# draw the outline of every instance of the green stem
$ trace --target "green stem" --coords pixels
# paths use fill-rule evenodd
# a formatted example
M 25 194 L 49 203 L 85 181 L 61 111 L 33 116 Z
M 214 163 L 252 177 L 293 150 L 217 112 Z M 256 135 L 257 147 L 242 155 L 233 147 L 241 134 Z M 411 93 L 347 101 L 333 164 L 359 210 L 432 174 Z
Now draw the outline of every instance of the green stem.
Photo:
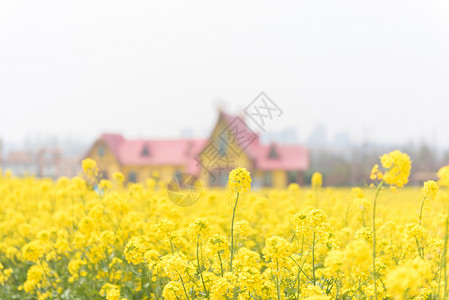
M 424 203 L 426 199 L 426 197 L 424 197 L 422 202 L 421 204 L 419 216 L 419 224 L 421 227 L 422 219 L 422 215 Z
M 184 282 L 180 274 L 178 272 L 178 275 L 181 281 L 184 291 L 185 295 L 187 300 L 191 300 L 190 299 L 187 293 Z
M 316 234 L 314 231 L 313 235 L 312 250 L 312 263 L 313 279 L 313 285 L 316 285 L 315 268 L 315 242 Z
M 153 286 L 151 278 L 151 277 L 150 275 L 149 284 L 150 288 L 153 292 L 156 299 L 157 300 L 159 300 L 159 298 L 157 294 L 156 288 L 154 287 Z
M 294 233 L 290 241 L 290 243 L 292 243 L 296 236 L 296 233 Z
M 218 253 L 218 257 L 220 262 L 221 271 L 221 275 L 223 278 L 224 273 L 222 260 L 221 258 L 220 251 L 216 252 Z
M 231 227 L 231 248 L 230 267 L 230 272 L 234 271 L 233 270 L 233 266 L 232 266 L 234 254 L 234 226 L 235 214 L 237 205 L 239 198 L 239 193 L 237 193 L 235 204 L 233 210 L 232 220 Z
M 351 300 L 354 296 L 359 290 L 369 279 L 369 278 L 364 281 L 365 282 L 360 283 L 356 290 L 354 291 L 350 298 Z
M 340 282 L 336 281 L 336 298 L 334 299 L 339 299 L 339 283 Z M 338 281 L 338 278 L 337 279 Z
M 198 266 L 198 272 L 200 275 L 205 294 L 206 294 L 207 298 L 209 298 L 209 294 L 206 288 L 202 272 L 203 272 L 203 266 L 204 265 L 200 264 L 199 253 L 199 241 L 197 241 L 197 249 L 196 253 Z M 199 236 L 198 237 L 199 239 Z
M 141 267 L 141 283 L 142 287 L 141 288 L 144 295 L 145 295 L 145 288 L 146 282 L 145 278 L 146 280 L 146 276 L 145 272 L 146 273 L 143 268 L 144 268 L 144 265 L 142 269 Z
M 376 268 L 375 264 L 376 256 L 376 237 L 375 224 L 376 208 L 376 204 L 379 193 L 383 185 L 384 181 L 383 179 L 379 184 L 376 191 L 375 197 L 373 203 L 373 218 L 372 222 L 373 240 L 373 262 L 372 260 L 373 266 L 373 276 L 375 300 L 377 300 L 377 295 L 376 272 Z
M 298 266 L 299 272 L 302 272 L 306 278 L 310 281 L 313 281 L 302 268 L 304 265 L 306 261 L 304 260 L 305 261 L 301 264 L 303 265 L 301 266 L 294 260 L 292 256 L 288 257 L 293 260 L 294 263 Z
M 56 288 L 54 287 L 53 282 L 49 276 L 48 275 L 44 267 L 40 258 L 38 260 L 41 267 L 44 273 L 45 277 L 50 283 L 50 285 L 56 295 L 60 294 L 58 293 Z
M 174 248 L 173 243 L 171 238 L 169 236 L 169 240 L 171 248 L 172 253 L 174 256 Z
M 418 254 L 420 255 L 421 259 L 424 259 L 424 253 L 422 253 L 421 249 L 422 251 L 422 249 L 420 245 L 417 237 L 415 235 L 415 239 L 417 246 Z
M 299 299 L 300 289 L 300 270 L 301 270 L 298 266 L 297 282 L 298 280 L 297 293 L 296 298 Z

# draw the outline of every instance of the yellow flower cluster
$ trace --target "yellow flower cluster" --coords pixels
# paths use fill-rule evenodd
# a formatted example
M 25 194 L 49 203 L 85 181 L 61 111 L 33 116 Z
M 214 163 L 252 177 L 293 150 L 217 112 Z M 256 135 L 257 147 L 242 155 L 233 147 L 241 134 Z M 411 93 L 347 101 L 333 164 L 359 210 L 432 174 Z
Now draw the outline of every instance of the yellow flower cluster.
M 422 192 L 423 193 L 423 197 L 430 200 L 434 200 L 438 192 L 439 188 L 438 184 L 434 181 L 433 180 L 425 181 Z
M 153 182 L 124 185 L 121 173 L 110 181 L 94 177 L 96 165 L 89 161 L 84 164 L 86 174 L 71 179 L 65 178 L 54 181 L 29 177 L 15 178 L 9 174 L 0 176 L 0 299 L 107 299 L 112 300 L 135 299 L 256 299 L 374 299 L 376 294 L 378 299 L 443 299 L 449 288 L 447 264 L 448 250 L 449 195 L 444 184 L 447 168 L 439 172 L 441 189 L 435 181 L 425 182 L 423 187 L 408 187 L 393 193 L 386 188 L 377 200 L 377 212 L 373 229 L 372 209 L 377 192 L 376 188 L 315 188 L 300 187 L 294 184 L 283 190 L 265 189 L 248 192 L 251 181 L 249 172 L 240 167 L 230 174 L 230 187 L 234 193 L 221 189 L 206 190 L 201 200 L 191 207 L 177 207 L 167 198 L 167 188 Z M 403 155 L 391 154 L 382 160 L 381 180 L 391 185 L 402 186 L 407 182 L 405 174 L 409 173 L 409 160 Z M 373 173 L 379 179 L 380 170 Z M 373 245 L 376 255 L 373 263 Z M 373 280 L 373 269 L 377 280 Z
M 443 186 L 449 187 L 449 165 L 443 167 L 438 171 L 439 183 L 442 187 Z
M 251 184 L 252 180 L 250 176 L 250 172 L 248 172 L 245 168 L 239 167 L 237 168 L 232 170 L 229 175 L 229 179 L 228 184 L 231 189 L 232 190 L 238 193 L 242 193 L 246 192 L 251 188 Z
M 407 154 L 403 153 L 398 150 L 395 150 L 391 152 L 380 157 L 383 168 L 387 170 L 383 175 L 383 179 L 387 184 L 391 185 L 395 185 L 399 187 L 402 187 L 407 184 L 411 169 L 411 162 L 410 158 Z
M 120 298 L 120 286 L 108 283 L 107 283 L 103 285 L 100 291 L 100 295 L 105 297 L 108 300 L 119 300 Z

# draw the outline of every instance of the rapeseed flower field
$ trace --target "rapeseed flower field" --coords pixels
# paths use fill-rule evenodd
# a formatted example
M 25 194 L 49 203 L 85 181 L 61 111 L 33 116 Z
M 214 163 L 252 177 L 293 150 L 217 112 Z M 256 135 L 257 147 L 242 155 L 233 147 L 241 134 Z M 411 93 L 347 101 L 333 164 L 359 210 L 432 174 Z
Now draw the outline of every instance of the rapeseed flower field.
M 203 189 L 200 201 L 189 207 L 180 207 L 173 204 L 168 197 L 166 184 L 149 179 L 143 184 L 123 184 L 123 174 L 116 173 L 111 181 L 99 178 L 95 162 L 89 159 L 83 162 L 84 174 L 79 177 L 58 179 L 16 178 L 6 171 L 0 176 L 0 299 L 11 299 L 256 299 L 448 299 L 447 261 L 449 192 L 449 166 L 438 171 L 439 181 L 428 181 L 421 187 L 406 187 L 411 167 L 410 158 L 404 153 L 394 151 L 382 156 L 378 164 L 373 167 L 370 180 L 365 186 L 352 188 L 322 188 L 322 174 L 314 174 L 311 187 L 307 188 L 292 184 L 284 190 L 273 189 L 251 190 L 251 174 L 242 167 L 230 172 L 228 189 Z

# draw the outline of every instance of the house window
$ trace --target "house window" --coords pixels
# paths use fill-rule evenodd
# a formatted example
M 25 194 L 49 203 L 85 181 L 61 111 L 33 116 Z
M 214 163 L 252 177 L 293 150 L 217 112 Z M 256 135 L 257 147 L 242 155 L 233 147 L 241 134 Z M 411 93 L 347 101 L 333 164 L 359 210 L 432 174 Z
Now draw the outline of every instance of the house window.
M 130 171 L 128 174 L 128 180 L 129 182 L 133 182 L 133 183 L 137 182 L 137 173 L 134 171 Z
M 226 142 L 224 140 L 220 138 L 218 142 L 219 152 L 221 156 L 226 155 Z
M 272 185 L 272 172 L 271 172 L 268 171 L 264 173 L 263 184 L 266 187 L 271 187 Z
M 174 177 L 176 178 L 177 182 L 181 183 L 182 181 L 183 183 L 183 176 L 182 171 L 181 173 L 178 169 L 177 171 L 176 169 Z
M 104 145 L 99 145 L 97 151 L 98 156 L 100 157 L 104 157 L 106 151 L 104 150 L 106 150 Z
M 144 156 L 150 156 L 150 152 L 147 145 L 145 145 L 142 151 L 141 155 Z
M 221 170 L 210 170 L 209 179 L 209 185 L 213 187 L 224 187 L 227 185 L 228 179 L 228 175 L 225 171 Z
M 275 145 L 271 146 L 268 156 L 271 159 L 275 159 L 279 158 L 277 151 L 275 146 L 273 146 Z

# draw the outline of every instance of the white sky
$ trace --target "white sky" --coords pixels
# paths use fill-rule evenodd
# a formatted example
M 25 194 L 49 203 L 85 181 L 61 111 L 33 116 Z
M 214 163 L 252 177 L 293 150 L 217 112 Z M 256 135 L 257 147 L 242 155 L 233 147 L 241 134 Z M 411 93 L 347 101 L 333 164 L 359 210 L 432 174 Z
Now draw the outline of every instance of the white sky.
M 220 99 L 225 99 L 231 112 L 244 108 L 262 89 L 285 111 L 283 116 L 269 124 L 268 130 L 276 131 L 288 127 L 296 127 L 300 139 L 305 140 L 317 124 L 324 123 L 330 133 L 345 131 L 356 141 L 367 140 L 390 142 L 429 139 L 434 133 L 440 145 L 449 146 L 449 2 L 445 0 L 435 1 L 388 0 L 368 1 L 229 1 L 70 1 L 0 0 L 0 137 L 6 141 L 21 140 L 26 136 L 40 133 L 95 138 L 103 131 L 118 131 L 129 137 L 177 137 L 184 128 L 193 128 L 198 134 L 210 128 L 216 118 L 215 103 Z

